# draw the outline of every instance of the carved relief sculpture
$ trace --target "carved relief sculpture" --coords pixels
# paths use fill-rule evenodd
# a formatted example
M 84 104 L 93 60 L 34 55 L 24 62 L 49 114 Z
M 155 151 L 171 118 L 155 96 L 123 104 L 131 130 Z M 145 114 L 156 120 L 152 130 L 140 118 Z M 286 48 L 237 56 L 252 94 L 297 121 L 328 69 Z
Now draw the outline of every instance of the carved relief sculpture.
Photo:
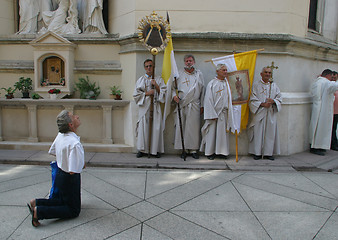
M 78 26 L 78 17 L 77 4 L 77 0 L 57 0 L 58 8 L 54 11 L 46 11 L 42 13 L 42 17 L 44 22 L 48 29 L 43 29 L 42 32 L 47 30 L 52 31 L 58 34 L 77 34 L 81 32 Z
M 83 29 L 82 27 L 84 33 L 93 33 L 108 34 L 108 32 L 107 32 L 104 24 L 102 12 L 103 8 L 103 0 L 79 0 L 82 2 L 79 5 L 81 13 L 83 25 Z
M 19 3 L 19 9 L 20 21 L 19 30 L 16 34 L 25 34 L 36 33 L 37 31 L 37 20 L 39 12 L 39 0 L 20 0 Z

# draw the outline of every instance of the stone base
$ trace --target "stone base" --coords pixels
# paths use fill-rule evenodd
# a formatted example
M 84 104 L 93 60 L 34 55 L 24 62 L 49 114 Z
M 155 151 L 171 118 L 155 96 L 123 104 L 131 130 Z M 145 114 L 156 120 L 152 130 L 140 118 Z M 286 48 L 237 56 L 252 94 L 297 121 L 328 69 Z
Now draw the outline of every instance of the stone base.
M 4 141 L 0 142 L 0 149 L 15 150 L 31 150 L 48 151 L 52 143 L 53 142 L 31 142 L 11 141 Z M 130 153 L 134 150 L 131 146 L 124 144 L 110 144 L 90 143 L 83 143 L 84 150 L 87 152 L 111 152 L 126 153 Z

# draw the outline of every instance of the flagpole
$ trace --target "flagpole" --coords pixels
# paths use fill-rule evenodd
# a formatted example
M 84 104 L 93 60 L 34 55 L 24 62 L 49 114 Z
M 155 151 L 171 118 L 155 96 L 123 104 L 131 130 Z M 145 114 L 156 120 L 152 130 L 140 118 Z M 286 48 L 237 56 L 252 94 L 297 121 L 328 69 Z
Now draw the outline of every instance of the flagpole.
M 236 162 L 238 162 L 238 134 L 237 130 L 235 130 L 236 142 Z
M 263 51 L 266 49 L 263 48 L 261 49 L 259 49 L 245 52 L 239 53 L 237 53 L 237 55 L 246 54 L 254 51 L 259 52 L 259 51 Z M 213 60 L 211 59 L 207 60 L 204 62 L 213 62 Z M 227 56 L 231 56 L 229 55 L 223 57 L 226 58 Z M 218 59 L 220 60 L 223 58 Z
M 150 158 L 151 154 L 151 145 L 152 137 L 153 119 L 154 95 L 155 94 L 151 95 L 150 94 L 151 105 L 150 103 L 149 116 L 149 128 L 148 145 L 148 158 Z M 153 56 L 153 67 L 151 80 L 152 82 L 152 79 L 155 79 L 155 53 Z M 153 84 L 151 84 L 151 89 L 155 89 L 153 90 L 156 91 Z

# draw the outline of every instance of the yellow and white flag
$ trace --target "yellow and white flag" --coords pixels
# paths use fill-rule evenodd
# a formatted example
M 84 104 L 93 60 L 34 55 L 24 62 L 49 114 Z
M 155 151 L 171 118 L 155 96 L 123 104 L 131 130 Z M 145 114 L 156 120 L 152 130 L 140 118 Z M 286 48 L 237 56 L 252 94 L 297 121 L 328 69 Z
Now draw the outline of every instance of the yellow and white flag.
M 174 79 L 179 77 L 178 71 L 174 55 L 173 45 L 171 36 L 168 38 L 170 38 L 164 52 L 162 71 L 162 77 L 167 86 L 166 98 L 163 117 L 163 131 L 165 127 L 165 122 L 167 117 L 170 113 L 171 101 L 171 97 L 172 95 L 171 90 Z
M 230 72 L 248 69 L 249 73 L 250 85 L 252 86 L 254 74 L 255 66 L 256 62 L 257 50 L 253 50 L 255 51 L 250 51 L 226 56 L 212 59 L 213 64 L 217 67 L 217 64 L 226 64 L 228 72 Z M 235 129 L 239 133 L 242 129 L 246 129 L 248 121 L 249 113 L 249 107 L 247 103 L 240 105 L 233 105 L 233 113 L 234 117 Z M 250 94 L 251 92 L 251 87 L 250 88 Z

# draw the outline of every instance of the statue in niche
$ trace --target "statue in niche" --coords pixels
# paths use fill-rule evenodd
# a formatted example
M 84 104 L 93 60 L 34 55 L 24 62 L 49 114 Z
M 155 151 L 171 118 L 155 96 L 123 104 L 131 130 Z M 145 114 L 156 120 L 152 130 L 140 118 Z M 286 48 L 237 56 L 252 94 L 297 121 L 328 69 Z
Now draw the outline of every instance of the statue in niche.
M 78 6 L 79 10 L 80 19 L 82 20 L 82 27 L 83 33 L 87 33 L 92 34 L 90 33 L 108 34 L 108 32 L 107 32 L 104 24 L 102 10 L 103 12 L 103 0 L 79 0 Z
M 20 0 L 19 3 L 19 13 L 20 17 L 19 30 L 16 34 L 30 34 L 35 33 L 37 32 L 37 28 L 39 9 L 39 0 Z
M 77 34 L 81 32 L 78 25 L 78 17 L 77 4 L 77 0 L 57 0 L 55 1 L 58 5 L 58 8 L 54 11 L 46 11 L 42 12 L 42 16 L 44 23 L 47 26 L 40 31 L 44 32 L 48 30 L 54 32 L 58 34 Z

